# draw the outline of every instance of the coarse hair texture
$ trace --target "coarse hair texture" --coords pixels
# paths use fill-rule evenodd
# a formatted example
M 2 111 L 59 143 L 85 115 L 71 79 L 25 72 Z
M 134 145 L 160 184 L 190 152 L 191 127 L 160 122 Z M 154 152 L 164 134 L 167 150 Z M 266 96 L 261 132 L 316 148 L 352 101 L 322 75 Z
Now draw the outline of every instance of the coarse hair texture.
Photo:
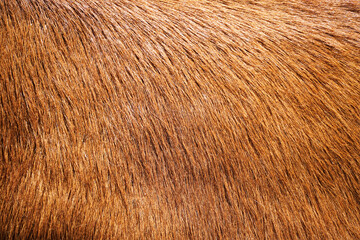
M 0 239 L 360 239 L 360 3 L 356 0 L 138 0 L 0 0 Z

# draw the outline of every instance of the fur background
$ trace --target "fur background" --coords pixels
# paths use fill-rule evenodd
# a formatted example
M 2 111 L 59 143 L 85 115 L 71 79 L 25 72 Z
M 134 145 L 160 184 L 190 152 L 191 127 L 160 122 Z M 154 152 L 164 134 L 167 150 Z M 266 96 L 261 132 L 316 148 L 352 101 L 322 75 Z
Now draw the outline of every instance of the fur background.
M 0 239 L 356 239 L 360 239 L 360 6 L 359 1 L 283 0 L 140 0 L 136 1 L 118 0 L 0 0 Z

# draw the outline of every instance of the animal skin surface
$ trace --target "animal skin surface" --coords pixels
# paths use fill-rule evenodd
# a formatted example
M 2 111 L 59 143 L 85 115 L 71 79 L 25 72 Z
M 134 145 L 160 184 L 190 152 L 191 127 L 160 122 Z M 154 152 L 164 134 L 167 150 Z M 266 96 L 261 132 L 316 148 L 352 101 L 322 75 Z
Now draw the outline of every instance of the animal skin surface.
M 360 239 L 360 2 L 355 0 L 120 0 L 0 0 L 0 239 Z

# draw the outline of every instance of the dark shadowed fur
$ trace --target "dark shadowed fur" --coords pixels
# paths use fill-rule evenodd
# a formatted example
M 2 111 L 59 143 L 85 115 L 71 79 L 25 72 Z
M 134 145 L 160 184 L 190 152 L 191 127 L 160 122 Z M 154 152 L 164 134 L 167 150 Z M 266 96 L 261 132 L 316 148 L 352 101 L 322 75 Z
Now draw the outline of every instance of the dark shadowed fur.
M 300 239 L 360 239 L 360 4 L 357 0 L 307 1 L 253 0 L 248 1 L 234 0 L 142 0 L 138 1 L 116 0 L 0 0 L 0 239 Z

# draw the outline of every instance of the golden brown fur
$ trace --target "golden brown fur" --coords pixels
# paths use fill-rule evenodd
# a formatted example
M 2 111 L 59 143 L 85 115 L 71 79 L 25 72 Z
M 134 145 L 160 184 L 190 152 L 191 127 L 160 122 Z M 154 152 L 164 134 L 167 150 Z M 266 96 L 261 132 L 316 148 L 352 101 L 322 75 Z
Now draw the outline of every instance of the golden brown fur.
M 250 1 L 222 0 L 144 0 L 138 1 L 104 0 L 0 0 L 0 239 L 7 239 L 236 239 L 360 239 L 360 5 L 358 1 L 268 0 Z

